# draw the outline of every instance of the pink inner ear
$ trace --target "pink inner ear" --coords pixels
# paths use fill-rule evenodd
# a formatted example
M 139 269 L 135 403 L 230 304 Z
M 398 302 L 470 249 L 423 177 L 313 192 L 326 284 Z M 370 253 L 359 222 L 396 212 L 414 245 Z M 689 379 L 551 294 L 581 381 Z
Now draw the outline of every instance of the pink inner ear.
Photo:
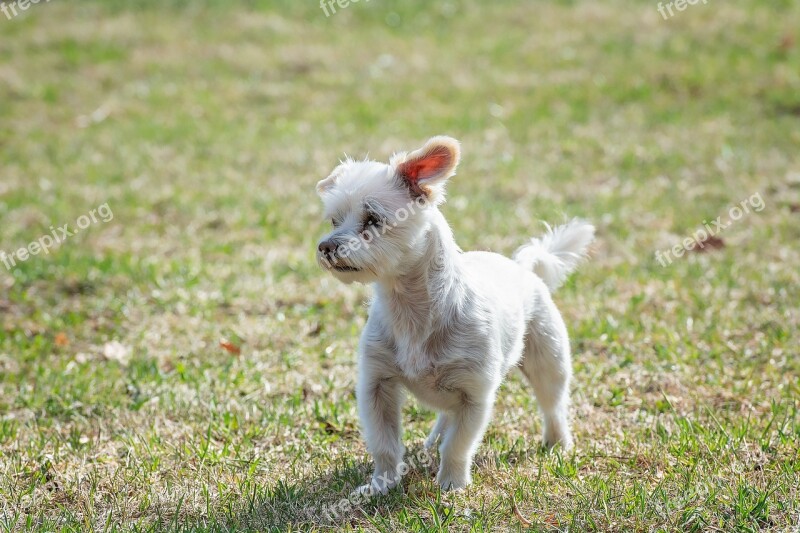
M 409 181 L 413 183 L 430 178 L 443 171 L 451 165 L 452 155 L 449 149 L 443 146 L 436 146 L 418 158 L 402 163 L 398 168 L 398 172 Z

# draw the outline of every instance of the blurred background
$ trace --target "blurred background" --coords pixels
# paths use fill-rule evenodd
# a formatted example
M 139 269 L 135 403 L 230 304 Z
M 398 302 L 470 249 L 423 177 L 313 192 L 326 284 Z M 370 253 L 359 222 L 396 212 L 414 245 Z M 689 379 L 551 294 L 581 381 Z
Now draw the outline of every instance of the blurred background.
M 0 529 L 66 530 L 132 528 L 446 530 L 563 529 L 598 530 L 787 529 L 798 517 L 798 345 L 800 172 L 800 5 L 797 1 L 492 1 L 129 1 L 5 0 L 0 9 L 0 489 Z M 596 224 L 599 233 L 592 260 L 555 296 L 574 339 L 576 453 L 564 457 L 539 453 L 540 427 L 532 394 L 518 378 L 509 379 L 479 457 L 475 485 L 467 494 L 440 495 L 431 480 L 436 467 L 411 472 L 405 492 L 356 507 L 331 523 L 318 510 L 345 497 L 368 473 L 353 397 L 357 337 L 365 319 L 369 287 L 343 286 L 315 266 L 315 242 L 327 228 L 313 187 L 346 154 L 386 161 L 393 152 L 413 149 L 436 133 L 460 139 L 464 157 L 443 209 L 462 248 L 510 252 L 549 223 L 580 215 Z M 719 216 L 731 223 L 707 245 L 660 263 L 654 253 L 672 249 Z M 433 415 L 411 402 L 405 414 L 407 445 L 418 448 Z M 731 221 L 731 208 L 758 195 L 764 206 Z

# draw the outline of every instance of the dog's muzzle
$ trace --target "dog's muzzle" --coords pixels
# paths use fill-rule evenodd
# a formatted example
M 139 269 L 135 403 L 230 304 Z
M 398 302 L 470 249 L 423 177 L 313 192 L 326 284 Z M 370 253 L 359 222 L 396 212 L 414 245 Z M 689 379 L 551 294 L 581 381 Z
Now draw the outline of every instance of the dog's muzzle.
M 341 272 L 356 272 L 361 270 L 342 262 L 342 258 L 337 255 L 337 251 L 339 247 L 339 243 L 333 239 L 328 239 L 319 243 L 318 247 L 318 251 L 321 263 L 328 268 Z

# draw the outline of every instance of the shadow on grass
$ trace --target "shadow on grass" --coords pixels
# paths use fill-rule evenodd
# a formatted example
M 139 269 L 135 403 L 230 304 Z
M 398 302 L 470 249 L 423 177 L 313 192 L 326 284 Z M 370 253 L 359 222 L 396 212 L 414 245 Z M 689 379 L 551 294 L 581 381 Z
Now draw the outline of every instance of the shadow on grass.
M 399 522 L 426 525 L 430 513 L 437 515 L 436 521 L 443 531 L 457 523 L 459 518 L 454 514 L 435 481 L 435 475 L 438 468 L 438 453 L 425 451 L 420 443 L 406 450 L 405 461 L 409 467 L 399 487 L 392 490 L 388 494 L 349 500 L 355 489 L 369 481 L 372 471 L 372 461 L 366 456 L 356 459 L 345 459 L 338 465 L 304 478 L 283 479 L 269 485 L 255 485 L 248 490 L 243 486 L 243 494 L 225 498 L 202 515 L 174 517 L 159 517 L 155 530 L 176 530 L 267 531 L 290 531 L 327 530 L 338 531 L 343 529 L 370 527 L 378 530 L 393 531 Z M 501 465 L 509 466 L 533 461 L 538 463 L 540 473 L 549 454 L 539 446 L 527 447 L 521 449 L 508 449 L 498 453 L 478 453 L 473 468 L 487 472 Z M 559 468 L 562 463 L 560 456 L 554 468 Z
M 267 529 L 284 531 L 305 530 L 312 526 L 322 529 L 340 529 L 345 526 L 364 525 L 367 521 L 379 526 L 387 514 L 409 505 L 409 497 L 423 495 L 437 498 L 438 490 L 433 482 L 436 470 L 434 463 L 417 459 L 424 456 L 431 458 L 420 444 L 406 451 L 405 460 L 410 467 L 399 487 L 392 490 L 388 494 L 349 500 L 354 490 L 370 479 L 372 464 L 366 456 L 359 461 L 346 460 L 339 466 L 310 478 L 299 480 L 281 480 L 271 487 L 255 490 L 237 511 L 233 510 L 220 525 L 237 530 L 246 529 L 260 530 Z

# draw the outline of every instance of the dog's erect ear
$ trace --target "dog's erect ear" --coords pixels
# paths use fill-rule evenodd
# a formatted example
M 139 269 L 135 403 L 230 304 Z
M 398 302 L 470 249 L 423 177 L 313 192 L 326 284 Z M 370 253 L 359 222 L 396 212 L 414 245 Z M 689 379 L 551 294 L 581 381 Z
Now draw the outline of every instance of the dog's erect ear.
M 339 178 L 344 172 L 347 166 L 347 162 L 342 162 L 333 170 L 329 176 L 322 180 L 318 182 L 316 186 L 316 190 L 319 195 L 323 195 L 323 194 L 334 186 Z
M 414 196 L 425 196 L 430 200 L 440 201 L 443 197 L 443 186 L 446 180 L 454 174 L 460 158 L 460 147 L 458 141 L 448 136 L 437 136 L 429 139 L 423 147 L 408 154 L 404 153 L 397 154 L 391 158 L 390 165 L 395 168 L 395 172 L 398 178 L 404 181 Z

